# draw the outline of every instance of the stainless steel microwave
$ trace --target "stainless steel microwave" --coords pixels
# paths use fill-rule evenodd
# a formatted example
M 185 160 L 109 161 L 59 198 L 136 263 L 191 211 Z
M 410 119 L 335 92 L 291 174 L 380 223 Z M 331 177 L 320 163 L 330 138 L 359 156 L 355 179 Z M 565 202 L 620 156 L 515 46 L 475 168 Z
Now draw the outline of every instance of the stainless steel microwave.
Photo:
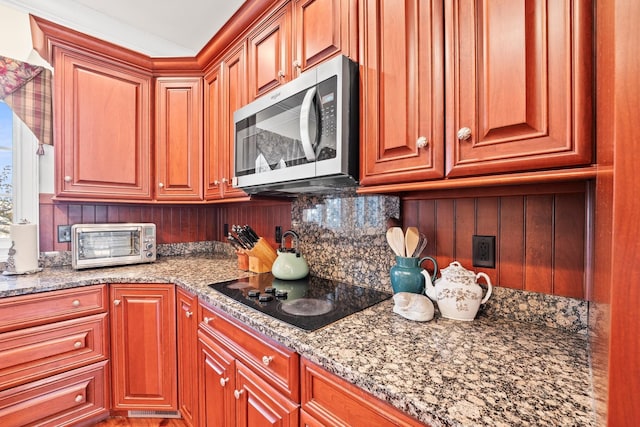
M 152 223 L 108 223 L 104 224 L 76 224 L 71 226 L 71 238 L 72 268 L 77 269 L 152 262 L 156 260 L 156 226 Z
M 233 184 L 250 194 L 265 192 L 314 192 L 346 186 L 356 186 L 358 173 L 359 116 L 358 65 L 345 56 L 339 56 L 301 74 L 298 78 L 263 96 L 234 113 L 235 133 L 235 163 Z

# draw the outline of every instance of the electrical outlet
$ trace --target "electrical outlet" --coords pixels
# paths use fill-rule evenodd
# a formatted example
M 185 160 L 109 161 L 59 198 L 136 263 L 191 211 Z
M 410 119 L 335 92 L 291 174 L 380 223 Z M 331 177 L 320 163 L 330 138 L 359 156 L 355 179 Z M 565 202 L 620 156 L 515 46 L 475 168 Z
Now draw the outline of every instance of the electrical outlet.
M 495 236 L 491 236 L 473 235 L 472 240 L 472 263 L 474 267 L 495 268 Z
M 58 233 L 57 238 L 57 242 L 62 243 L 71 242 L 71 226 L 69 225 L 58 225 L 57 228 Z
M 229 225 L 228 223 L 224 223 L 223 225 L 223 229 L 224 237 L 226 238 L 229 234 Z
M 282 233 L 281 226 L 276 226 L 275 229 L 275 242 L 279 244 L 282 242 Z

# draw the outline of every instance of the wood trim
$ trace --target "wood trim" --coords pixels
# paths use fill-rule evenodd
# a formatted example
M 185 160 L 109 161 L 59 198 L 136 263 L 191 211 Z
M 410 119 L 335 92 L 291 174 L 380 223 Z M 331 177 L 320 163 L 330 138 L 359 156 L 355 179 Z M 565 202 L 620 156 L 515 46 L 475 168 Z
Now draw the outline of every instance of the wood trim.
M 34 49 L 46 60 L 53 65 L 53 46 L 62 46 L 66 49 L 74 51 L 83 50 L 88 50 L 94 55 L 99 55 L 126 67 L 141 69 L 148 74 L 153 68 L 153 63 L 150 57 L 128 49 L 54 23 L 36 16 L 30 15 L 30 23 Z
M 361 187 L 357 189 L 357 194 L 385 193 L 396 193 L 414 191 L 451 190 L 465 188 L 484 188 L 498 186 L 521 185 L 534 184 L 555 183 L 565 181 L 577 181 L 581 180 L 594 179 L 598 171 L 598 166 L 592 165 L 585 167 L 566 169 L 505 174 L 476 177 L 446 179 L 433 181 L 426 181 L 410 183 L 382 185 L 369 187 Z
M 214 62 L 217 57 L 230 46 L 244 33 L 251 28 L 253 23 L 258 19 L 266 12 L 270 10 L 273 2 L 266 0 L 247 0 L 204 47 L 200 50 L 196 56 L 196 60 L 202 69 L 205 69 Z

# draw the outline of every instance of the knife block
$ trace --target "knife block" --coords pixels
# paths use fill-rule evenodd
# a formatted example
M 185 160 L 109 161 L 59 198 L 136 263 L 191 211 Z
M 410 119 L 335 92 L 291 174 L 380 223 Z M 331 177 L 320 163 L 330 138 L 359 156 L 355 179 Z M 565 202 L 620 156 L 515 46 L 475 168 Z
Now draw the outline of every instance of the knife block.
M 249 271 L 257 273 L 262 273 L 271 271 L 273 263 L 277 257 L 277 253 L 273 247 L 263 238 L 261 237 L 251 250 L 246 250 L 246 253 L 249 257 Z
M 240 251 L 236 252 L 238 263 L 238 269 L 244 271 L 249 271 L 249 257 L 246 253 Z

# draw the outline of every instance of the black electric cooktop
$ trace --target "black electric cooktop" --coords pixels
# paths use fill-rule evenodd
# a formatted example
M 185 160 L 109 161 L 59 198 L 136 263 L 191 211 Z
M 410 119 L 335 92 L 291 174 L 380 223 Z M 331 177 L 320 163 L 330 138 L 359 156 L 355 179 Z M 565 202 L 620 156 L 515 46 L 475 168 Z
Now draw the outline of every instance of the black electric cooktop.
M 247 306 L 302 329 L 312 331 L 392 297 L 392 294 L 369 288 L 347 284 L 327 279 L 311 276 L 295 281 L 277 279 L 270 273 L 263 273 L 254 276 L 208 285 L 213 289 Z

